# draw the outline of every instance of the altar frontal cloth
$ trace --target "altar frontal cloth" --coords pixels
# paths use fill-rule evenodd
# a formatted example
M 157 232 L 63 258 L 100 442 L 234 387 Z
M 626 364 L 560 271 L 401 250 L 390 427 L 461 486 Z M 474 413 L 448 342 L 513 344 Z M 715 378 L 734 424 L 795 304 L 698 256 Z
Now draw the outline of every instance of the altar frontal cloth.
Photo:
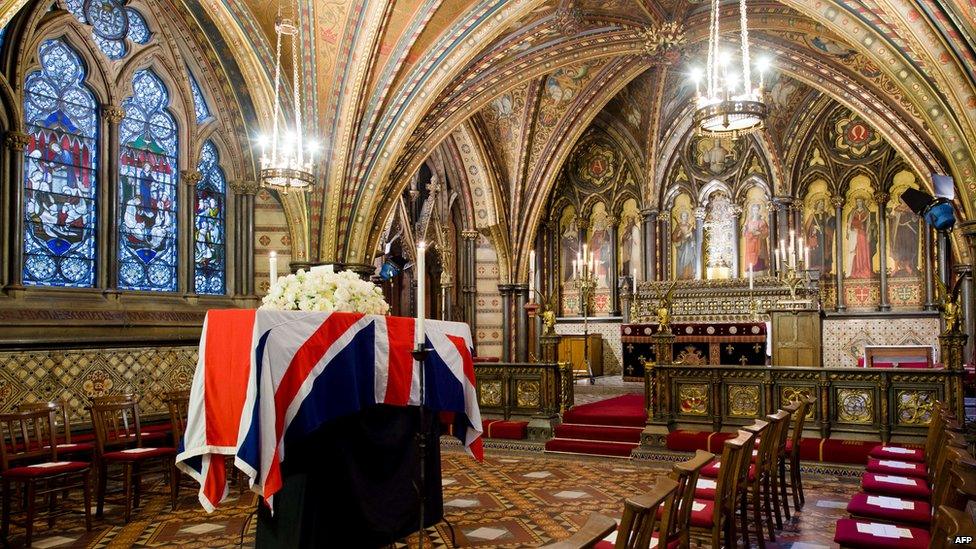
M 228 493 L 224 456 L 234 456 L 234 465 L 249 477 L 251 486 L 273 508 L 273 496 L 282 486 L 281 464 L 286 458 L 289 440 L 305 436 L 330 420 L 356 413 L 371 405 L 420 406 L 420 370 L 412 355 L 415 319 L 348 313 L 248 310 L 211 310 L 205 319 L 180 451 L 176 459 L 178 466 L 200 483 L 199 501 L 209 513 Z M 482 460 L 481 421 L 476 394 L 470 329 L 465 323 L 425 321 L 428 356 L 425 369 L 425 405 L 433 411 L 454 412 L 454 432 L 476 459 Z

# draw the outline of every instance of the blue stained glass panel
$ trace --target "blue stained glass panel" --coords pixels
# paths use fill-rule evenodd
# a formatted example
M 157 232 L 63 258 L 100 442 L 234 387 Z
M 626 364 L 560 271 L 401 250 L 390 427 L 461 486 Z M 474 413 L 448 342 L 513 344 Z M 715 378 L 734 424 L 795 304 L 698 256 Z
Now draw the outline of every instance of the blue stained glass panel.
M 219 164 L 219 155 L 216 147 L 209 139 L 202 148 L 198 169 L 201 179 L 196 188 L 195 235 L 195 293 L 219 295 L 225 293 L 226 246 L 224 238 L 225 226 L 225 212 L 226 180 L 224 172 Z
M 127 38 L 139 44 L 147 44 L 151 36 L 151 33 L 145 20 L 139 12 L 132 8 L 126 8 L 126 12 L 128 16 L 128 31 Z
M 196 119 L 197 123 L 201 123 L 211 117 L 211 113 L 207 104 L 204 96 L 198 82 L 191 71 L 187 69 L 191 86 L 191 91 L 194 103 Z
M 124 7 L 119 0 L 65 0 L 65 6 L 81 23 L 92 25 L 92 38 L 107 57 L 114 60 L 121 59 L 130 52 L 125 40 L 127 39 L 140 44 L 148 43 L 152 34 L 142 14 L 130 7 Z
M 126 114 L 120 124 L 120 160 L 119 207 L 122 214 L 119 239 L 119 286 L 123 289 L 155 291 L 175 291 L 177 287 L 177 221 L 178 139 L 176 121 L 168 110 L 169 94 L 163 82 L 149 68 L 137 72 L 133 78 L 134 95 L 122 102 Z
M 25 81 L 24 109 L 26 130 L 30 138 L 25 151 L 23 281 L 28 285 L 79 287 L 93 287 L 95 282 L 96 173 L 98 118 L 97 103 L 92 93 L 84 84 L 85 68 L 76 52 L 61 40 L 47 40 L 39 48 L 40 69 L 28 75 Z

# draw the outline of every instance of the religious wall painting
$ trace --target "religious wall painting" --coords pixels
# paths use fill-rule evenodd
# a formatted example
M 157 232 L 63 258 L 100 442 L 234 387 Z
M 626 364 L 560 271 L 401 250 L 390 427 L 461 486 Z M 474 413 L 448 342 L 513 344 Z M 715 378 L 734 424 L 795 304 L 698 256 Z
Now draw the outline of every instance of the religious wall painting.
M 716 175 L 722 174 L 732 167 L 738 158 L 738 141 L 729 139 L 706 137 L 698 137 L 693 141 L 694 147 L 693 152 L 696 164 L 702 171 Z
M 642 252 L 641 247 L 641 225 L 639 209 L 636 200 L 628 199 L 624 204 L 621 215 L 618 234 L 620 239 L 619 260 L 620 269 L 619 273 L 623 276 L 631 276 L 636 272 L 640 278 Z
M 561 111 L 557 106 L 567 104 L 575 98 L 590 77 L 591 66 L 584 64 L 576 67 L 564 67 L 552 73 L 545 78 L 543 99 L 540 105 L 540 113 L 539 120 L 543 125 L 553 127 L 558 121 L 558 116 Z
M 593 276 L 595 277 L 596 287 L 594 293 L 593 314 L 608 314 L 612 308 L 610 302 L 611 266 L 613 257 L 609 215 L 603 203 L 596 203 L 590 212 L 587 245 L 588 253 L 592 254 L 593 264 Z
M 732 268 L 734 264 L 733 255 L 734 222 L 735 216 L 734 207 L 728 195 L 723 191 L 715 191 L 708 197 L 705 211 L 706 215 L 704 220 L 705 254 L 706 278 L 711 279 L 725 279 L 730 278 Z
M 671 211 L 671 244 L 673 260 L 673 277 L 677 279 L 695 279 L 698 260 L 695 229 L 696 225 L 691 197 L 685 193 L 681 193 L 675 197 Z
M 834 153 L 847 160 L 858 160 L 873 156 L 885 143 L 882 135 L 860 117 L 851 113 L 845 109 L 838 109 L 838 113 L 833 116 L 830 132 Z
M 850 309 L 867 309 L 876 307 L 880 300 L 880 286 L 877 278 L 878 268 L 878 208 L 873 196 L 873 187 L 867 176 L 857 175 L 851 181 L 842 212 L 843 248 L 842 266 L 845 279 L 845 299 Z
M 753 186 L 747 191 L 742 205 L 740 243 L 742 261 L 740 263 L 740 276 L 747 277 L 750 269 L 757 275 L 764 274 L 771 269 L 769 214 L 769 198 L 761 187 Z
M 826 181 L 819 179 L 809 185 L 803 202 L 802 231 L 802 238 L 809 251 L 809 264 L 808 268 L 821 271 L 821 281 L 825 276 L 834 272 L 834 267 L 836 220 L 835 209 L 832 204 L 829 189 Z
M 567 206 L 563 211 L 559 221 L 560 280 L 562 287 L 562 293 L 561 312 L 562 316 L 571 316 L 578 315 L 579 311 L 578 293 L 574 284 L 574 269 L 573 264 L 581 250 L 579 244 L 580 233 L 576 209 L 572 206 Z
M 616 177 L 619 169 L 619 161 L 616 154 L 607 144 L 597 141 L 590 141 L 588 146 L 574 156 L 575 172 L 578 179 L 598 188 L 604 187 L 611 183 Z
M 893 177 L 887 209 L 887 241 L 888 253 L 887 262 L 889 302 L 894 309 L 904 308 L 915 309 L 924 304 L 924 255 L 922 241 L 924 226 L 922 220 L 904 204 L 900 196 L 909 188 L 919 189 L 918 183 L 913 173 L 902 170 Z

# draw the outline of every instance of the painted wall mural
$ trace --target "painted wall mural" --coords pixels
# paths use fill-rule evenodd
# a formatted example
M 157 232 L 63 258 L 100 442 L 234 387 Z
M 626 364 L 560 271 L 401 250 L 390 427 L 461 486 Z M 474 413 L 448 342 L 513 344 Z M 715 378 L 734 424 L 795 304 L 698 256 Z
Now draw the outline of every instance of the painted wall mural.
M 754 186 L 747 191 L 743 204 L 740 248 L 741 248 L 740 276 L 746 276 L 750 269 L 757 275 L 765 274 L 771 269 L 769 213 L 769 198 L 761 188 Z
M 569 206 L 564 209 L 559 221 L 560 279 L 562 285 L 561 314 L 565 316 L 577 315 L 580 309 L 578 293 L 573 284 L 574 271 L 573 263 L 581 252 L 579 224 L 576 211 L 573 206 Z
M 588 245 L 588 252 L 592 253 L 593 261 L 593 272 L 596 282 L 596 288 L 594 293 L 593 314 L 598 315 L 607 314 L 613 309 L 610 301 L 611 287 L 612 242 L 610 231 L 610 223 L 605 204 L 597 203 L 593 208 L 591 213 L 587 239 Z
M 642 246 L 641 231 L 641 220 L 636 199 L 629 199 L 624 203 L 619 228 L 620 242 L 619 265 L 619 272 L 621 276 L 632 276 L 636 272 L 638 280 L 643 278 L 641 271 Z
M 691 198 L 687 193 L 681 193 L 675 199 L 671 211 L 672 216 L 671 225 L 671 236 L 673 276 L 678 279 L 694 279 L 697 273 L 698 255 L 695 227 L 695 221 Z

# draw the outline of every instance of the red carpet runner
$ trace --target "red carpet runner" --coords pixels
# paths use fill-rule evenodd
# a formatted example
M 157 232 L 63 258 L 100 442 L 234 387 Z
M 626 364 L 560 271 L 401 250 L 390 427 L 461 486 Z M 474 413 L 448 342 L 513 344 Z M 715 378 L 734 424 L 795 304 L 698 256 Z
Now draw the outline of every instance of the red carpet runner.
M 635 395 L 629 394 L 574 407 L 564 414 L 563 423 L 555 428 L 555 437 L 546 443 L 546 451 L 627 457 L 639 444 L 641 432 L 645 423 L 643 395 Z

